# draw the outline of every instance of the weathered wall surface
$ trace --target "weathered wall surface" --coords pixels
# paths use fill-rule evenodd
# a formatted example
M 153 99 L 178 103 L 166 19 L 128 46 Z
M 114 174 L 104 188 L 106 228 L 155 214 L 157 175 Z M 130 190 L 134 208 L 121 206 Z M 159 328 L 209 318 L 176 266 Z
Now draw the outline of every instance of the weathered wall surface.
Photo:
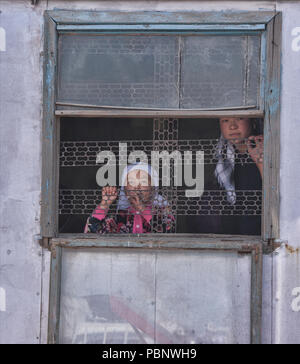
M 40 232 L 41 138 L 42 108 L 42 82 L 43 10 L 56 8 L 112 10 L 164 10 L 171 11 L 236 9 L 241 10 L 282 10 L 283 16 L 282 90 L 281 148 L 281 239 L 286 240 L 289 247 L 282 246 L 275 254 L 264 258 L 264 303 L 263 334 L 264 342 L 273 342 L 277 343 L 294 342 L 300 343 L 300 280 L 299 256 L 300 240 L 300 212 L 299 208 L 300 192 L 298 181 L 300 173 L 299 119 L 300 69 L 300 2 L 264 1 L 222 1 L 218 2 L 208 1 L 53 1 L 41 0 L 38 6 L 33 7 L 28 0 L 0 1 L 0 164 L 1 168 L 0 181 L 0 232 L 1 236 L 0 253 L 0 343 L 34 343 L 45 342 L 46 338 L 49 267 L 49 252 L 42 250 L 35 239 Z
M 300 343 L 300 337 L 300 238 L 300 211 L 299 207 L 300 195 L 300 185 L 294 182 L 299 178 L 300 155 L 299 130 L 300 115 L 299 111 L 300 83 L 300 3 L 279 3 L 277 9 L 283 11 L 283 34 L 282 69 L 282 99 L 281 122 L 281 216 L 280 220 L 281 238 L 287 241 L 288 247 L 280 249 L 274 260 L 273 267 L 274 311 L 273 322 L 273 343 Z
M 5 31 L 6 44 L 0 52 L 0 117 L 1 121 L 0 146 L 0 163 L 1 167 L 0 182 L 1 199 L 0 220 L 1 241 L 0 246 L 0 284 L 5 304 L 0 313 L 1 326 L 0 333 L 0 342 L 11 343 L 38 343 L 40 335 L 39 315 L 40 315 L 42 265 L 41 250 L 34 237 L 39 233 L 41 166 L 41 104 L 42 98 L 41 69 L 42 61 L 40 57 L 42 16 L 30 9 L 5 3 L 0 5 L 0 25 Z

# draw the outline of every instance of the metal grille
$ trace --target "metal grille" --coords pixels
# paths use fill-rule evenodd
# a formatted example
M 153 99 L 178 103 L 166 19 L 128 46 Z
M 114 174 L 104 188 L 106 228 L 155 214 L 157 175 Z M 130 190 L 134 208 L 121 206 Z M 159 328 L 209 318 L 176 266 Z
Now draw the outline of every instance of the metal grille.
M 151 153 L 165 151 L 170 154 L 175 151 L 179 151 L 183 157 L 185 152 L 193 152 L 183 162 L 195 166 L 195 152 L 204 150 L 204 160 L 199 162 L 209 167 L 212 174 L 220 157 L 217 153 L 218 150 L 223 158 L 228 158 L 226 145 L 220 150 L 219 139 L 209 139 L 179 140 L 179 127 L 182 120 L 173 118 L 154 118 L 153 123 L 153 131 L 148 140 L 92 141 L 62 141 L 60 148 L 60 165 L 63 171 L 70 172 L 72 167 L 79 172 L 79 168 L 94 167 L 96 172 L 101 165 L 97 161 L 97 153 L 104 151 L 109 151 L 115 153 L 117 165 L 122 166 L 127 165 L 129 154 L 134 151 L 141 151 L 146 153 L 149 163 L 151 163 Z M 177 232 L 177 217 L 182 216 L 260 216 L 262 212 L 262 190 L 250 190 L 236 191 L 236 201 L 232 205 L 228 200 L 228 191 L 212 188 L 206 189 L 200 197 L 187 197 L 186 192 L 189 188 L 184 185 L 178 185 L 174 183 L 175 166 L 170 162 L 170 185 L 166 185 L 162 171 L 163 164 L 161 163 L 158 168 L 159 174 L 159 188 L 152 192 L 152 205 L 155 205 L 155 196 L 160 196 L 166 204 L 168 213 L 174 217 L 172 232 Z M 68 189 L 64 186 L 59 193 L 59 215 L 80 215 L 89 216 L 100 203 L 102 199 L 102 192 L 100 187 L 96 189 L 77 188 Z M 254 164 L 254 158 L 247 154 L 235 153 L 235 165 Z M 155 208 L 151 212 L 152 216 L 151 225 L 153 232 L 160 231 L 158 224 L 160 210 Z M 117 198 L 109 210 L 110 215 L 117 213 Z M 260 153 L 256 159 L 263 158 Z
M 237 200 L 234 206 L 227 202 L 227 195 L 226 191 L 204 191 L 202 198 L 187 198 L 184 191 L 178 190 L 175 192 L 170 188 L 163 188 L 159 190 L 159 194 L 165 198 L 168 203 L 170 212 L 175 215 L 224 215 L 228 216 L 237 215 L 251 216 L 256 215 L 261 215 L 262 191 L 255 190 L 249 191 L 236 191 L 237 195 Z M 59 200 L 60 198 L 59 211 L 60 214 L 83 214 L 88 215 L 92 213 L 95 208 L 101 201 L 101 188 L 90 190 L 60 190 Z M 115 203 L 111 210 L 117 209 Z
M 153 150 L 158 152 L 165 151 L 171 153 L 176 150 L 178 150 L 178 134 L 179 120 L 170 118 L 168 119 L 158 119 L 153 119 Z M 174 185 L 174 169 L 171 165 L 170 172 L 170 180 L 171 184 L 170 188 L 163 189 L 161 194 L 165 199 L 168 203 L 172 214 L 176 217 L 177 215 L 177 189 Z M 160 176 L 162 176 L 160 180 L 161 184 L 165 185 L 165 177 L 162 175 L 161 170 L 163 166 L 159 169 Z M 177 220 L 175 220 L 174 228 L 176 231 L 176 224 Z
M 200 150 L 204 152 L 204 164 L 216 164 L 218 160 L 216 152 L 219 139 L 178 140 L 174 139 L 163 139 L 164 135 L 168 137 L 168 132 L 156 132 L 155 130 L 154 134 L 160 137 L 154 140 L 146 140 L 122 141 L 122 143 L 126 143 L 128 153 L 141 150 L 145 152 L 150 159 L 151 155 L 151 151 L 159 150 L 160 151 L 165 150 L 169 152 L 176 150 L 183 154 L 186 151 L 196 152 Z M 101 151 L 111 151 L 117 156 L 122 155 L 119 150 L 119 142 L 85 141 L 65 141 L 60 143 L 60 166 L 63 167 L 90 166 L 97 166 L 96 160 L 97 154 Z M 251 157 L 240 154 L 237 154 L 235 160 L 235 164 L 251 164 L 255 163 Z M 224 159 L 226 156 L 224 151 L 222 151 Z

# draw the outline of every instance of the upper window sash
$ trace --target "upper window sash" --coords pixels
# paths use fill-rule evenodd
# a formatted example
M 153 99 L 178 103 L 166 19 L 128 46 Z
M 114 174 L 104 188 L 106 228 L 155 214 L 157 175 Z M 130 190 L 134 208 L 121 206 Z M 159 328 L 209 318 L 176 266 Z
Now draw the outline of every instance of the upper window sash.
M 267 25 L 277 13 L 273 12 L 234 12 L 230 11 L 220 12 L 170 12 L 126 12 L 110 11 L 106 12 L 86 11 L 55 10 L 46 12 L 47 16 L 54 22 L 57 34 L 70 34 L 74 33 L 99 34 L 120 34 L 129 35 L 133 33 L 146 34 L 191 34 L 199 34 L 208 35 L 212 34 L 233 35 L 261 35 L 261 45 L 263 45 L 264 31 Z M 260 110 L 262 115 L 264 108 L 264 87 L 265 71 L 263 61 L 265 57 L 265 49 L 261 46 L 259 80 L 260 86 L 258 92 L 257 101 L 252 109 Z M 190 109 L 216 111 L 228 109 L 226 104 L 220 107 L 184 107 Z M 71 104 L 83 104 L 82 107 L 79 105 L 70 106 L 81 110 L 93 107 L 93 103 L 81 101 L 77 103 L 71 101 Z M 148 104 L 141 108 L 151 110 Z M 63 102 L 61 105 L 57 105 L 59 109 L 64 109 Z M 130 109 L 135 109 L 134 105 L 130 105 Z M 249 109 L 249 105 L 245 105 L 245 110 Z M 102 102 L 94 106 L 98 106 L 102 106 Z M 65 101 L 69 101 L 59 99 L 58 102 Z M 160 108 L 153 104 L 157 110 Z M 243 104 L 237 106 L 241 109 Z M 166 107 L 166 109 L 172 109 L 172 107 Z
M 95 106 L 116 108 L 171 109 L 206 110 L 241 107 L 258 109 L 260 97 L 261 61 L 261 34 L 250 35 L 222 32 L 216 36 L 200 32 L 194 35 L 166 35 L 162 31 L 159 36 L 146 33 L 130 35 L 126 31 L 123 35 L 109 33 L 103 34 L 70 32 L 59 35 L 58 48 L 58 87 L 57 102 L 66 106 Z

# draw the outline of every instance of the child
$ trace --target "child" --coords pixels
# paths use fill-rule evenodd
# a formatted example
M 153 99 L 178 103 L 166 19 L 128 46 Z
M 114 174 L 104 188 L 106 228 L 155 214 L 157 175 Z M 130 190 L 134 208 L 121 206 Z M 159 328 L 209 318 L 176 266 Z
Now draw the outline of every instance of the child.
M 150 165 L 140 163 L 138 164 L 129 166 L 124 170 L 122 178 L 122 184 L 117 207 L 117 212 L 114 216 L 106 215 L 112 204 L 118 197 L 117 187 L 103 187 L 102 192 L 102 200 L 87 221 L 85 229 L 85 233 L 97 233 L 101 234 L 110 233 L 131 233 L 136 234 L 156 232 L 172 232 L 175 219 L 169 214 L 167 201 L 162 196 L 158 194 L 158 175 L 152 170 Z

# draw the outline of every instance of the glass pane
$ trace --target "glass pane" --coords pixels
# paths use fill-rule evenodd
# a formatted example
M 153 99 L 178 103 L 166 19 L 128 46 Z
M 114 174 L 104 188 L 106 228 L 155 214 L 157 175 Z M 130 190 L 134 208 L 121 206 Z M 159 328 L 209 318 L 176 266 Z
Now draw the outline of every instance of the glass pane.
M 260 69 L 260 36 L 202 35 L 198 36 L 118 35 L 74 35 L 66 34 L 59 37 L 59 77 L 58 98 L 60 102 L 115 106 L 135 107 L 184 108 L 212 108 L 242 106 L 256 106 L 259 95 Z
M 109 344 L 128 343 L 178 343 L 250 343 L 251 257 L 231 252 L 207 252 L 203 251 L 167 252 L 159 251 L 143 252 L 136 250 L 125 251 L 99 250 L 80 250 L 64 249 L 62 261 L 60 328 L 60 343 L 105 343 Z
M 178 64 L 179 58 L 178 49 L 179 39 L 175 36 L 130 36 L 72 35 L 61 35 L 59 39 L 59 80 L 58 97 L 59 101 L 100 105 L 111 105 L 133 107 L 154 107 L 177 108 L 179 103 L 178 84 Z
M 182 59 L 180 108 L 213 108 L 257 105 L 259 85 L 260 59 L 260 36 L 225 36 L 207 35 L 205 36 L 191 36 L 183 37 L 182 54 Z

